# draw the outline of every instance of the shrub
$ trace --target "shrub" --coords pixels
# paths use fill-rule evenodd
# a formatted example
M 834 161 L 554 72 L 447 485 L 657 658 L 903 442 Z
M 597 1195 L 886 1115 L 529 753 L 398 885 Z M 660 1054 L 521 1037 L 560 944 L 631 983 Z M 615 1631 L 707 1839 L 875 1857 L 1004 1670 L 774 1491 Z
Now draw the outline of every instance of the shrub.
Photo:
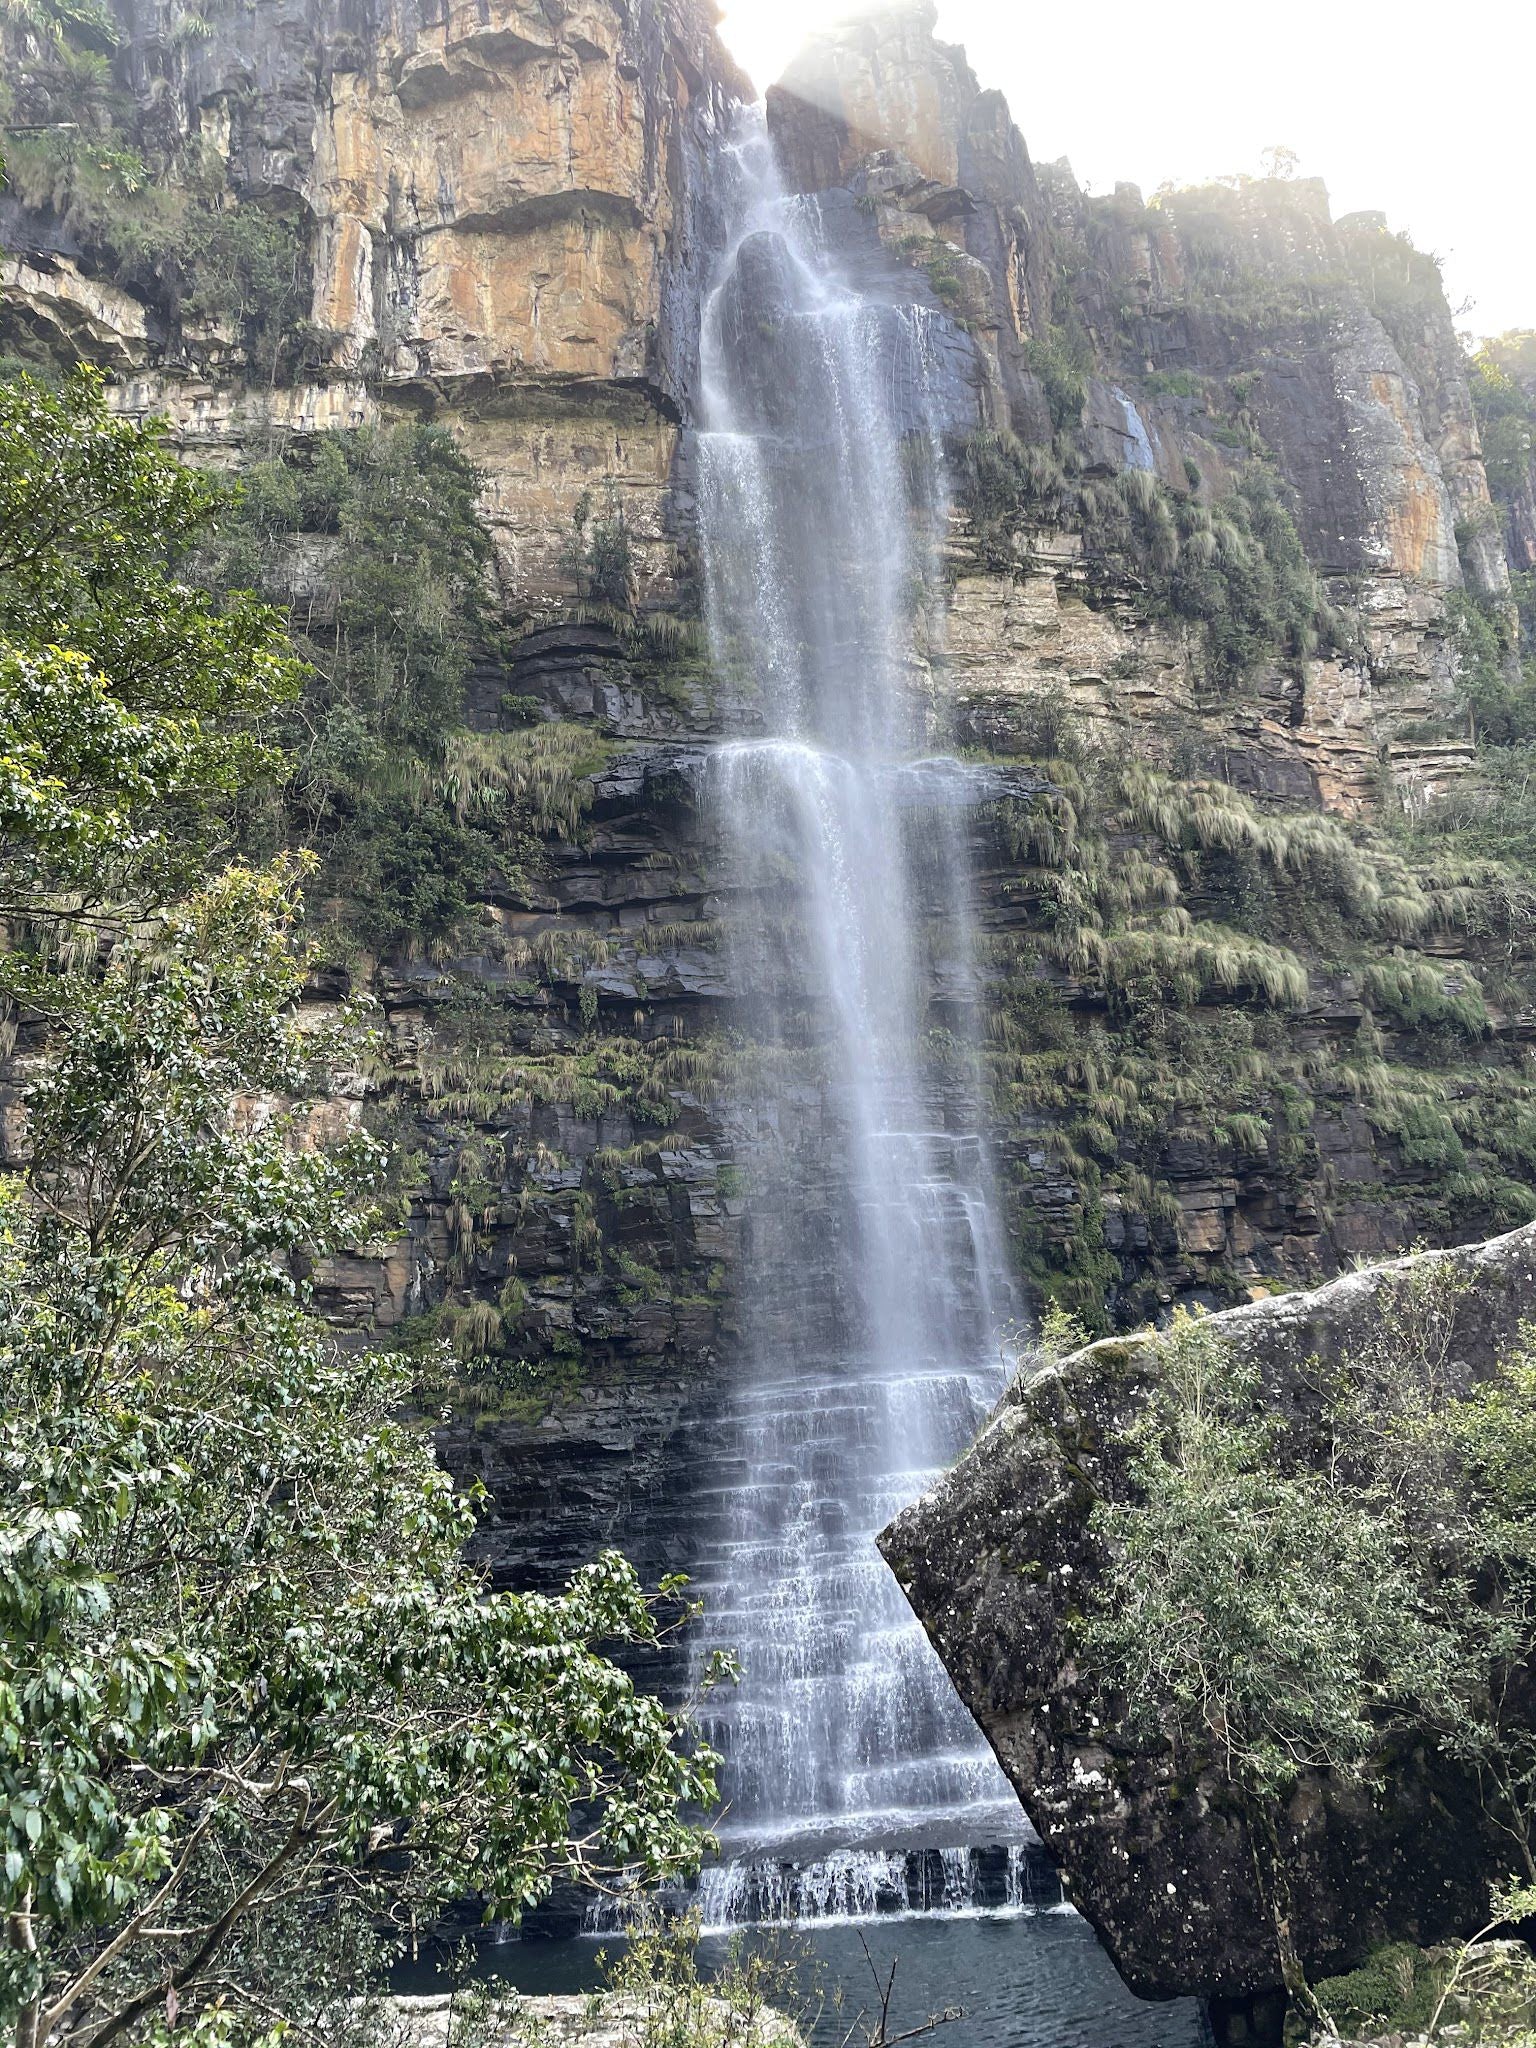
M 27 209 L 52 215 L 85 255 L 123 284 L 161 303 L 170 317 L 225 323 L 263 374 L 274 375 L 282 345 L 308 304 L 307 239 L 298 220 L 250 200 L 236 204 L 224 190 L 224 166 L 201 158 L 179 165 L 177 176 L 155 168 L 114 128 L 102 133 L 51 132 L 7 138 L 5 180 Z
M 1202 626 L 1213 678 L 1231 687 L 1267 660 L 1297 661 L 1336 641 L 1338 627 L 1306 559 L 1294 521 L 1270 472 L 1255 467 L 1213 508 L 1174 495 L 1144 473 L 1132 472 L 1086 495 L 1085 545 L 1093 578 L 1106 592 L 1128 587 L 1148 615 L 1185 618 Z
M 1308 1770 L 1369 1782 L 1404 1743 L 1427 1745 L 1480 1788 L 1490 1884 L 1504 1877 L 1488 1844 L 1502 1837 L 1522 1881 L 1536 1868 L 1536 1739 L 1520 1677 L 1536 1644 L 1536 1331 L 1527 1330 L 1485 1377 L 1468 1387 L 1456 1339 L 1466 1276 L 1450 1265 L 1416 1263 L 1380 1283 L 1375 1324 L 1329 1369 L 1310 1362 L 1306 1419 L 1269 1397 L 1237 1342 L 1200 1321 L 1182 1317 L 1157 1338 L 1150 1398 L 1122 1435 L 1128 1481 L 1091 1510 L 1104 1561 L 1078 1627 L 1080 1655 L 1101 1686 L 1099 1711 L 1156 1746 L 1169 1745 L 1182 1774 L 1217 1776 L 1243 1822 L 1263 1897 L 1272 1907 L 1283 1979 L 1305 2012 L 1319 2013 L 1290 1937 L 1285 1816 L 1297 1780 Z M 1425 2013 L 1419 1963 L 1400 1949 L 1329 1985 L 1329 1997 L 1362 2021 Z M 1494 1895 L 1491 1925 L 1530 1913 L 1536 1896 L 1526 1883 Z M 1430 1977 L 1427 2001 L 1437 2013 L 1466 1953 Z
M 274 598 L 288 597 L 296 637 L 313 670 L 300 718 L 292 727 L 293 762 L 282 832 L 314 846 L 324 862 L 316 893 L 351 934 L 372 948 L 447 937 L 460 923 L 499 855 L 514 870 L 523 848 L 516 826 L 464 802 L 464 763 L 455 751 L 470 658 L 490 629 L 486 590 L 493 548 L 478 513 L 479 475 L 449 434 L 435 427 L 403 425 L 322 434 L 307 460 L 293 451 L 255 464 L 243 477 L 206 573 L 222 584 L 256 581 Z M 308 547 L 302 601 L 292 600 L 292 564 L 299 545 Z
M 582 492 L 573 510 L 571 531 L 561 556 L 563 569 L 573 578 L 581 595 L 625 613 L 633 608 L 634 555 L 622 508 L 612 496 L 603 517 L 594 517 L 591 492 Z
M 1031 337 L 1025 344 L 1025 362 L 1032 373 L 1039 379 L 1054 428 L 1058 433 L 1075 431 L 1080 426 L 1087 393 L 1087 378 L 1093 363 L 1092 349 L 1080 328 L 1052 324 L 1043 334 Z
M 1098 602 L 1129 598 L 1145 617 L 1186 619 L 1202 628 L 1212 679 L 1232 688 L 1265 661 L 1298 661 L 1340 641 L 1341 628 L 1305 556 L 1295 522 L 1270 471 L 1255 467 L 1214 507 L 1172 492 L 1148 472 L 1131 471 L 1109 480 L 1083 480 L 1075 457 L 1024 444 L 1009 432 L 983 431 L 969 437 L 958 452 L 958 493 L 983 556 L 999 567 L 1017 566 L 1014 533 L 1032 527 L 1080 526 L 1091 595 Z

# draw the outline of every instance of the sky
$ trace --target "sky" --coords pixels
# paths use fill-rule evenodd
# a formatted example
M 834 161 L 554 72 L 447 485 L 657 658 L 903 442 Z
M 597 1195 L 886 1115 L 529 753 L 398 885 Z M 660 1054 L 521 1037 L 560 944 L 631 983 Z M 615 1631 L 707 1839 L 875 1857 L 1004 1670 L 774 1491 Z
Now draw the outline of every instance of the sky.
M 1460 327 L 1476 336 L 1536 325 L 1536 7 L 1531 0 L 1476 0 L 1459 8 L 1420 0 L 1246 0 L 1047 0 L 939 0 L 939 37 L 964 44 L 982 86 L 1002 89 L 1035 159 L 1069 158 L 1080 182 L 1100 193 L 1127 179 L 1150 195 L 1166 180 L 1187 184 L 1238 171 L 1258 174 L 1262 151 L 1278 143 L 1298 153 L 1300 174 L 1325 179 L 1336 215 L 1373 208 L 1443 261 L 1448 295 Z M 722 35 L 761 91 L 779 75 L 808 31 L 854 10 L 837 0 L 723 0 Z

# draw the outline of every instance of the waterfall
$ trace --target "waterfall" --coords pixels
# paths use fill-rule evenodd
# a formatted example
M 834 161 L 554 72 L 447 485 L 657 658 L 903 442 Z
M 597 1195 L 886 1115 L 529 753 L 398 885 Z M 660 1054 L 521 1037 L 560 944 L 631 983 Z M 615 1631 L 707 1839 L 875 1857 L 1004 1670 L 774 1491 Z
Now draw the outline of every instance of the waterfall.
M 1129 469 L 1154 473 L 1156 469 L 1156 457 L 1149 434 L 1140 412 L 1135 403 L 1119 386 L 1113 386 L 1112 395 L 1120 406 L 1124 422 L 1125 462 Z
M 699 1472 L 698 1507 L 708 1526 L 697 1578 L 709 1641 L 736 1647 L 745 1669 L 739 1689 L 711 1696 L 703 1718 L 726 1757 L 723 1864 L 704 1873 L 700 1902 L 707 1922 L 975 1904 L 984 1865 L 999 1902 L 1020 1896 L 1018 1845 L 1027 1833 L 1016 1800 L 875 1549 L 873 1534 L 966 1444 L 1002 1386 L 999 1338 L 1009 1299 L 984 1140 L 973 1035 L 975 972 L 965 834 L 968 775 L 957 761 L 934 757 L 926 663 L 915 649 L 938 629 L 936 555 L 945 515 L 941 435 L 965 415 L 964 336 L 846 253 L 874 233 L 856 214 L 783 193 L 760 117 L 735 146 L 737 224 L 704 313 L 698 485 L 708 624 L 716 667 L 753 711 L 751 733 L 719 749 L 712 788 L 735 904 L 734 970 L 747 1046 L 738 1103 L 748 1223 L 744 1365 Z

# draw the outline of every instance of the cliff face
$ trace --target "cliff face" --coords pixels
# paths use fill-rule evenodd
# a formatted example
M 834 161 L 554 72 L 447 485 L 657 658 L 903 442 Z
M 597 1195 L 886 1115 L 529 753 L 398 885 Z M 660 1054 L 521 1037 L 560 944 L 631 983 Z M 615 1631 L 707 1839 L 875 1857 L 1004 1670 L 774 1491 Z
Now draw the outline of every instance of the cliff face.
M 1238 774 L 1273 793 L 1355 810 L 1371 803 L 1380 748 L 1402 728 L 1454 702 L 1456 651 L 1446 624 L 1446 597 L 1469 586 L 1497 603 L 1509 595 L 1462 357 L 1433 269 L 1369 214 L 1334 224 L 1319 181 L 1270 179 L 1171 195 L 1150 209 L 1130 185 L 1108 200 L 1085 199 L 1064 163 L 1034 168 L 999 94 L 981 91 L 959 51 L 933 41 L 931 9 L 837 28 L 812 43 L 769 97 L 770 121 L 789 175 L 803 191 L 847 184 L 894 254 L 931 274 L 980 342 L 987 364 L 986 419 L 1038 445 L 1066 422 L 1079 430 L 1090 471 L 1143 471 L 1176 492 L 1218 497 L 1251 457 L 1264 455 L 1287 481 L 1300 538 L 1315 569 L 1340 584 L 1360 632 L 1350 657 L 1309 663 L 1298 675 L 1258 675 L 1251 704 L 1204 707 L 1210 743 L 1236 741 L 1251 760 Z M 1074 617 L 1070 563 L 1052 562 L 1050 549 L 1007 579 L 960 576 L 951 621 L 958 702 L 1064 684 L 1091 717 L 1122 720 L 1136 691 L 1104 690 L 1101 671 L 1140 640 Z M 1199 672 L 1178 645 L 1162 649 L 1154 717 L 1198 710 Z M 1398 782 L 1418 780 L 1425 764 L 1401 746 L 1392 765 Z M 1463 562 L 1457 522 L 1469 528 Z
M 531 892 L 487 875 L 478 919 L 453 948 L 406 943 L 387 960 L 352 959 L 316 981 L 317 1001 L 369 980 L 383 1003 L 387 1038 L 369 1104 L 407 1159 L 401 1238 L 318 1275 L 321 1299 L 341 1320 L 394 1330 L 442 1306 L 484 1301 L 497 1326 L 479 1349 L 530 1360 L 513 1390 L 454 1384 L 444 1441 L 457 1467 L 493 1481 L 486 1543 L 509 1572 L 559 1575 L 622 1525 L 646 1554 L 643 1501 L 676 1486 L 660 1455 L 716 1358 L 741 1205 L 717 1119 L 685 1085 L 691 1022 L 720 995 L 688 769 L 695 734 L 718 717 L 698 661 L 623 644 L 610 623 L 576 621 L 572 515 L 586 503 L 624 535 L 625 581 L 634 604 L 685 609 L 692 571 L 679 425 L 696 381 L 699 312 L 714 245 L 712 157 L 742 86 L 701 3 L 380 7 L 278 0 L 206 14 L 125 0 L 88 63 L 36 22 L 6 27 L 10 119 L 78 129 L 18 131 L 6 146 L 0 346 L 23 364 L 98 361 L 126 411 L 167 415 L 189 460 L 235 471 L 274 453 L 304 464 L 324 433 L 426 419 L 448 428 L 474 458 L 494 551 L 499 648 L 468 679 L 462 725 L 488 739 L 529 718 L 593 736 L 564 834 L 550 830 Z M 319 536 L 279 577 L 308 606 L 332 541 Z M 659 1073 L 670 1047 L 681 1082 Z
M 1529 934 L 1443 894 L 1467 844 L 1416 830 L 1484 801 L 1465 703 L 1475 655 L 1508 686 L 1520 673 L 1506 538 L 1522 530 L 1519 490 L 1492 504 L 1468 376 L 1434 267 L 1371 214 L 1334 222 L 1318 182 L 1267 178 L 1143 199 L 1132 186 L 1089 200 L 1064 165 L 1033 166 L 998 94 L 980 90 L 961 53 L 933 40 L 931 9 L 834 28 L 813 41 L 769 98 L 770 123 L 787 173 L 802 190 L 847 192 L 895 259 L 918 270 L 978 343 L 980 432 L 958 459 L 948 629 L 931 655 L 960 740 L 1002 758 L 1053 756 L 1060 797 L 1006 823 L 983 885 L 997 971 L 991 1032 L 1022 1243 L 1036 1276 L 1080 1310 L 1107 1284 L 1128 1318 L 1192 1289 L 1218 1301 L 1270 1278 L 1325 1275 L 1351 1254 L 1388 1252 L 1417 1234 L 1457 1235 L 1531 1213 L 1512 1186 L 1481 1211 L 1462 1169 L 1525 1184 L 1529 1166 L 1494 1162 L 1471 1101 L 1508 1083 L 1523 1097 Z M 1283 632 L 1219 568 L 1234 519 L 1268 557 L 1316 581 L 1311 629 Z M 1438 1008 L 1474 984 L 1491 999 L 1460 1048 L 1382 997 L 1404 961 Z M 1280 946 L 1304 972 L 1306 993 L 1277 998 L 1281 964 L 1192 957 L 1181 919 L 1223 952 L 1240 931 Z M 1333 819 L 1322 864 L 1256 822 Z M 1396 896 L 1404 854 L 1435 899 L 1400 919 L 1375 892 Z M 1186 971 L 1199 989 L 1171 1038 L 1160 996 Z M 1405 1131 L 1425 1116 L 1455 1142 L 1434 1167 Z M 1130 794 L 1103 763 L 1129 756 L 1167 778 Z M 1241 516 L 1263 476 L 1276 480 L 1284 519 Z M 1091 880 L 1136 848 L 1157 872 Z M 1117 541 L 1106 494 L 1128 504 L 1139 542 Z M 1187 587 L 1214 548 L 1222 591 Z M 1354 895 L 1341 872 L 1361 858 L 1377 879 Z M 1486 863 L 1475 886 L 1503 889 Z
M 611 487 L 626 507 L 649 583 L 676 566 L 666 489 L 676 456 L 676 424 L 695 378 L 699 308 L 711 244 L 709 156 L 741 86 L 701 5 L 380 6 L 281 0 L 200 16 L 174 4 L 126 5 L 117 17 L 112 90 L 87 99 L 42 32 L 8 28 L 12 111 L 20 122 L 78 121 L 83 138 L 19 132 L 9 147 L 11 195 L 0 210 L 5 269 L 4 337 L 16 350 L 94 357 L 123 379 L 126 408 L 170 414 L 193 458 L 239 463 L 273 431 L 306 435 L 412 412 L 446 420 L 474 444 L 514 612 L 563 588 L 555 563 L 580 491 Z M 237 225 L 210 254 L 208 280 L 176 249 L 185 221 L 214 213 Z M 100 147 L 105 162 L 134 157 L 121 191 L 75 170 Z M 155 183 L 185 196 L 181 214 L 150 203 Z
M 176 175 L 192 159 L 226 204 L 253 206 L 300 225 L 307 367 L 328 383 L 351 373 L 373 398 L 427 381 L 462 392 L 474 378 L 521 385 L 618 384 L 639 387 L 660 409 L 676 411 L 690 383 L 704 242 L 702 157 L 738 84 L 701 7 L 555 6 L 313 5 L 271 0 L 233 16 L 216 10 L 205 18 L 157 1 L 123 8 L 115 70 L 123 93 L 112 143 L 131 143 L 159 175 Z M 10 224 L 8 254 L 35 258 L 32 319 L 68 324 L 96 249 L 90 223 L 42 208 Z M 127 315 L 117 354 L 144 368 L 240 370 L 229 337 L 177 318 L 151 286 L 142 319 Z M 43 36 L 12 30 L 13 97 L 19 118 L 40 123 L 83 111 L 57 80 Z
M 1159 200 L 1085 198 L 1064 166 L 1035 167 L 1007 112 L 911 7 L 818 37 L 768 100 L 779 157 L 872 291 L 928 306 L 947 370 L 952 487 L 947 620 L 916 620 L 912 653 L 949 742 L 991 768 L 974 824 L 997 1126 L 1020 1261 L 1035 1286 L 1104 1321 L 1130 1321 L 1175 1297 L 1227 1301 L 1426 1236 L 1470 1238 L 1536 1211 L 1536 1105 L 1528 1078 L 1531 884 L 1503 848 L 1441 827 L 1484 777 L 1463 710 L 1474 659 L 1506 688 L 1513 642 L 1505 545 L 1536 547 L 1527 473 L 1492 506 L 1466 374 L 1433 269 L 1369 215 L 1334 224 L 1315 184 L 1266 180 Z M 651 1563 L 682 1561 L 686 1462 L 731 1352 L 732 1282 L 750 1212 L 751 1133 L 734 1127 L 724 879 L 696 795 L 703 751 L 751 717 L 700 654 L 691 437 L 702 291 L 717 243 L 721 145 L 741 83 L 694 0 L 594 0 L 591 6 L 267 0 L 236 10 L 121 0 L 91 62 L 64 61 L 43 15 L 6 25 L 9 189 L 0 201 L 0 347 L 19 359 L 100 361 L 128 410 L 167 413 L 189 458 L 235 470 L 275 448 L 305 464 L 330 431 L 426 419 L 447 427 L 476 462 L 495 557 L 494 626 L 463 696 L 462 730 L 489 743 L 530 722 L 590 736 L 564 803 L 533 822 L 539 857 L 486 874 L 461 931 L 336 966 L 316 997 L 367 979 L 383 999 L 389 1042 L 370 1100 L 408 1161 L 399 1241 L 322 1277 L 336 1313 L 393 1327 L 434 1313 L 466 1361 L 445 1440 L 493 1489 L 491 1544 L 508 1571 L 555 1570 L 616 1530 Z M 621 571 L 594 595 L 592 520 L 621 541 Z M 514 1392 L 479 1383 L 484 1362 L 527 1364 Z

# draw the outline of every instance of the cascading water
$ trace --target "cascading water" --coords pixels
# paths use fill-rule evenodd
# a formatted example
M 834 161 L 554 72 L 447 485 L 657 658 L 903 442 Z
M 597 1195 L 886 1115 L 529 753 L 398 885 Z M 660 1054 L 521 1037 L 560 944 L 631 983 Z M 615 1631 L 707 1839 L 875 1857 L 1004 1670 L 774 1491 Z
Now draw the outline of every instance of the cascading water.
M 874 1547 L 874 1533 L 967 1443 L 1002 1384 L 998 1337 L 1008 1298 L 976 1097 L 972 941 L 964 835 L 965 774 L 957 762 L 924 758 L 929 716 L 913 625 L 936 607 L 933 561 L 943 517 L 941 436 L 967 409 L 963 339 L 934 311 L 855 281 L 842 247 L 864 228 L 783 191 L 760 123 L 737 145 L 738 225 L 704 316 L 699 496 L 711 644 L 721 672 L 740 679 L 760 709 L 760 732 L 720 749 L 714 790 L 737 903 L 734 962 L 749 1050 L 739 1106 L 749 1178 L 745 1364 L 699 1505 L 712 1530 L 696 1575 L 711 1641 L 735 1646 L 745 1669 L 740 1688 L 712 1700 L 709 1731 L 727 1755 L 724 1861 L 702 1880 L 709 1922 L 970 1903 L 993 1864 L 997 1899 L 1021 1895 L 1018 1805 Z

